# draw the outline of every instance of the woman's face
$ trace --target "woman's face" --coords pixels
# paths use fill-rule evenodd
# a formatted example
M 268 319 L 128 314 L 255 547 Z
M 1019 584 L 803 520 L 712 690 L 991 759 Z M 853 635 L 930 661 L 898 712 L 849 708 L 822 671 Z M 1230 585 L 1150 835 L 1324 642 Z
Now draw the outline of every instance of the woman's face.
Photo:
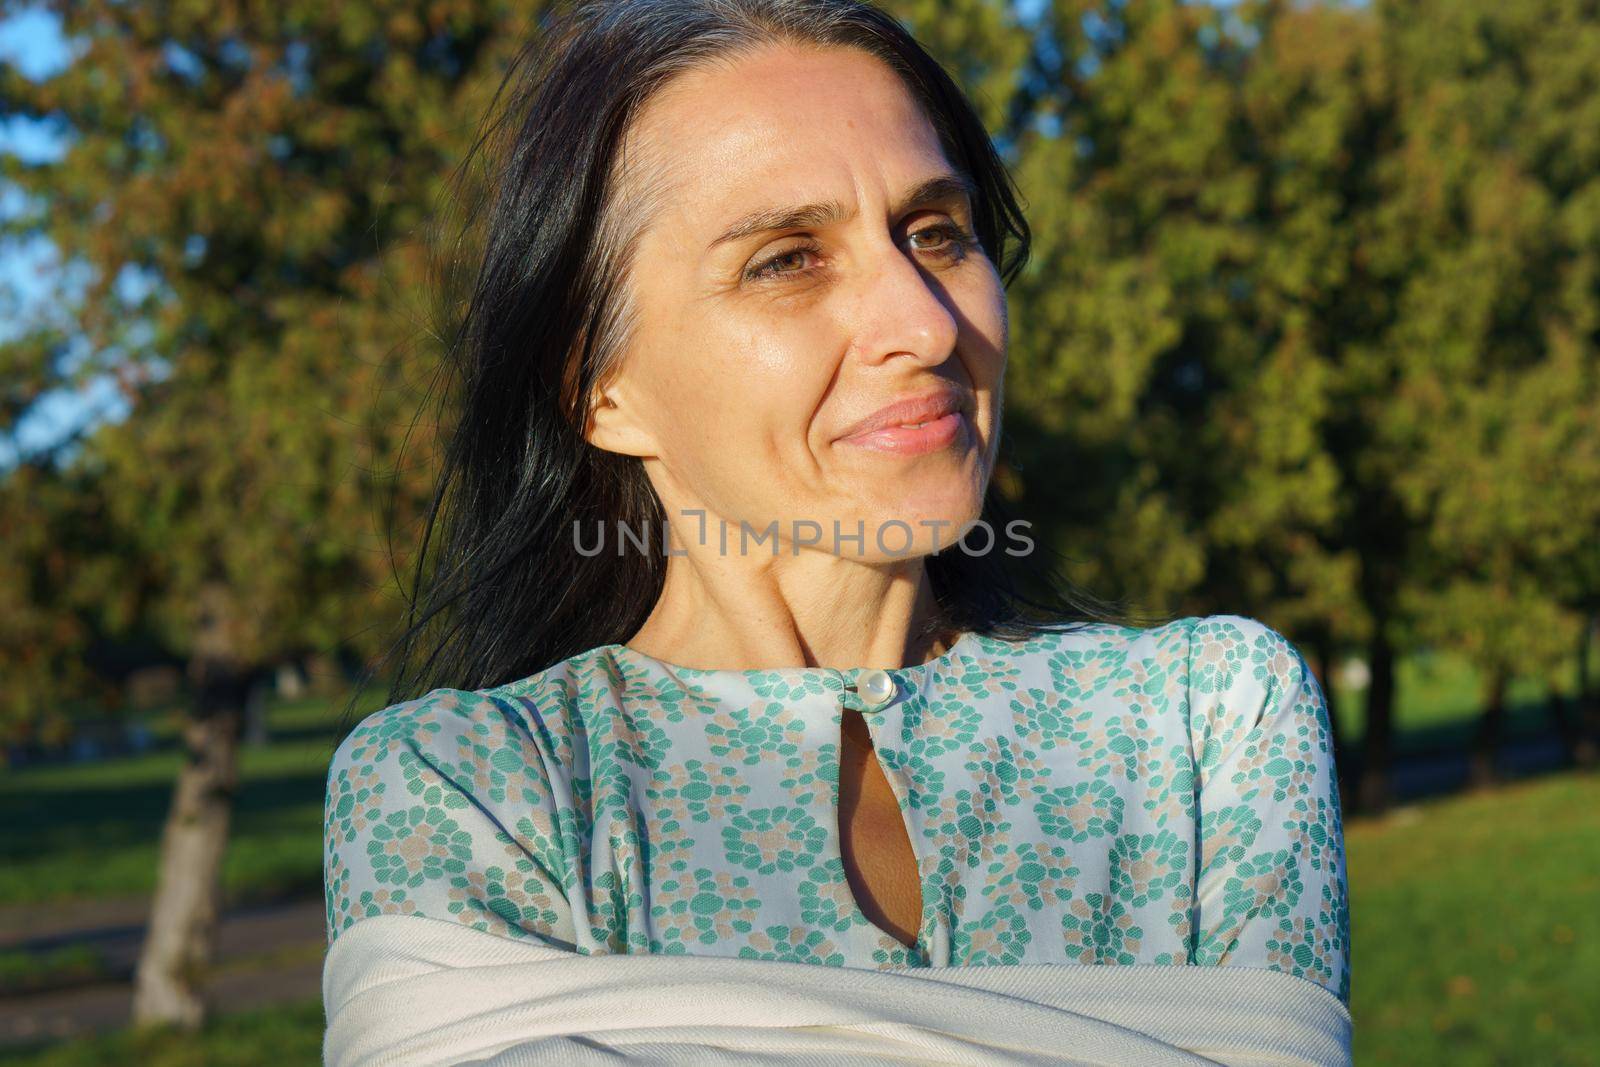
M 882 61 L 853 50 L 770 46 L 718 67 L 679 76 L 651 99 L 628 134 L 623 189 L 639 190 L 638 177 L 658 190 L 630 272 L 635 329 L 595 412 L 589 439 L 601 448 L 641 456 L 679 543 L 690 548 L 701 536 L 691 509 L 705 509 L 711 546 L 717 546 L 716 521 L 728 523 L 729 553 L 735 552 L 741 521 L 759 535 L 776 519 L 785 554 L 815 534 L 817 550 L 876 560 L 923 554 L 951 544 L 963 524 L 979 516 L 998 441 L 1007 334 L 1005 295 L 996 268 L 976 243 L 969 194 L 912 96 Z M 895 416 L 891 423 L 930 421 L 922 428 L 854 432 L 890 404 L 931 397 L 957 410 Z M 770 543 L 746 551 L 771 555 Z

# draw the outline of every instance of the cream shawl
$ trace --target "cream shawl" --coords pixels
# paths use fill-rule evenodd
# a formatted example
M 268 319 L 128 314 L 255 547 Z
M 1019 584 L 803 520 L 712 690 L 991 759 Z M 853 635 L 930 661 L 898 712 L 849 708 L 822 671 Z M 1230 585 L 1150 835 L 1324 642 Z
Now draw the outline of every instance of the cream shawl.
M 444 920 L 393 914 L 360 919 L 339 935 L 324 960 L 325 1067 L 480 1064 L 484 1067 L 608 1064 L 923 1064 L 1268 1065 L 1347 1065 L 1350 1060 L 1350 1014 L 1334 994 L 1316 983 L 1275 970 L 1227 966 L 1049 965 L 867 969 L 722 957 L 647 955 L 585 955 L 494 935 Z

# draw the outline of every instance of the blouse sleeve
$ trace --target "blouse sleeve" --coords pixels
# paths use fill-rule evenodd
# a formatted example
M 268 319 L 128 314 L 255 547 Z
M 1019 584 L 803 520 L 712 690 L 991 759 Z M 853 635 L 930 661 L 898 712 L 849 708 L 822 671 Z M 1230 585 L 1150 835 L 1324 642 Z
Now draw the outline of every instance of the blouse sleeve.
M 445 689 L 377 711 L 363 720 L 338 746 L 328 771 L 324 823 L 324 879 L 328 943 L 360 918 L 382 914 L 413 914 L 456 921 L 486 932 L 574 949 L 574 920 L 567 893 L 570 868 L 559 831 L 563 824 L 542 751 L 523 705 L 484 694 Z
M 1327 704 L 1317 679 L 1298 650 L 1281 634 L 1257 620 L 1240 616 L 1209 616 L 1191 629 L 1189 679 L 1192 737 L 1198 770 L 1198 828 L 1197 921 L 1193 962 L 1274 968 L 1315 981 L 1349 1002 L 1349 913 L 1342 823 Z

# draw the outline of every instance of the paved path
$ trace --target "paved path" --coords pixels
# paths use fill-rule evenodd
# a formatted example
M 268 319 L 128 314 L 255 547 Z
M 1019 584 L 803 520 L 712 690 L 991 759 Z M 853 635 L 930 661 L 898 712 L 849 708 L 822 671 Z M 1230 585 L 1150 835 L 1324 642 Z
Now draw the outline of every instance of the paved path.
M 0 1046 L 65 1038 L 126 1027 L 131 1016 L 132 978 L 143 936 L 146 902 L 134 900 L 99 903 L 64 913 L 59 906 L 0 908 L 0 954 L 21 951 L 43 953 L 69 945 L 90 945 L 106 963 L 105 977 L 94 982 L 0 998 Z M 232 910 L 224 915 L 219 928 L 217 970 L 207 992 L 218 1013 L 318 998 L 325 939 L 323 903 L 319 898 Z

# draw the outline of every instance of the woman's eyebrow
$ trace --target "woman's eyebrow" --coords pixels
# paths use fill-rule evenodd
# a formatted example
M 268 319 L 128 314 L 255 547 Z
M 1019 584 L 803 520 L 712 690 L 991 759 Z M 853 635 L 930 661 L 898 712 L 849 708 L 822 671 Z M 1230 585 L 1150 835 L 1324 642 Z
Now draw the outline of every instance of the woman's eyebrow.
M 797 206 L 762 209 L 741 216 L 709 244 L 708 250 L 729 242 L 736 241 L 770 230 L 824 226 L 847 220 L 855 213 L 835 199 Z M 932 177 L 920 183 L 907 192 L 895 206 L 893 213 L 899 214 L 916 207 L 975 198 L 977 191 L 975 181 L 963 174 L 951 172 Z

